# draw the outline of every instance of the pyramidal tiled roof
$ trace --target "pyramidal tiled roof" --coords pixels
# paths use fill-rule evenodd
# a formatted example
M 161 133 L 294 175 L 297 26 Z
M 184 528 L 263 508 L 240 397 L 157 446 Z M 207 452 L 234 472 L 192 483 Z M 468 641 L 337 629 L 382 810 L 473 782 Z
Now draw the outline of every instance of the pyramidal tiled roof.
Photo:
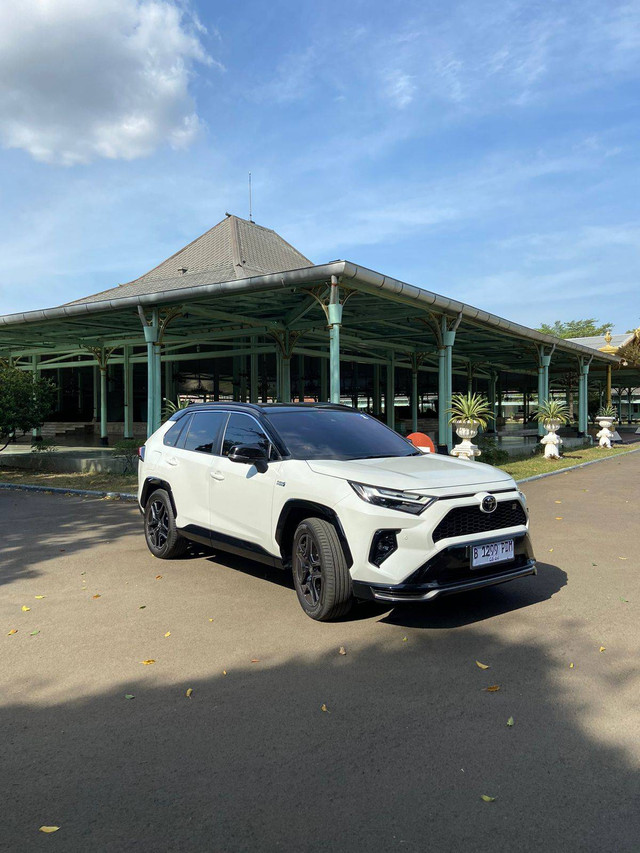
M 262 274 L 280 272 L 312 266 L 312 262 L 272 230 L 232 215 L 228 215 L 221 222 L 152 269 L 135 280 L 67 304 L 74 304 L 121 298 L 170 289 L 242 279 Z

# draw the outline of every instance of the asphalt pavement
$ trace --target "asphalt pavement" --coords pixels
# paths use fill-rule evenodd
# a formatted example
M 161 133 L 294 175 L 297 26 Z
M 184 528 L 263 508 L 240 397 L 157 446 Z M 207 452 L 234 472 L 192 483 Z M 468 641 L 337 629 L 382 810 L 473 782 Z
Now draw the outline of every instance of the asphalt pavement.
M 640 454 L 633 454 L 525 485 L 540 575 L 491 589 L 394 609 L 361 604 L 340 624 L 317 624 L 306 618 L 284 573 L 202 550 L 179 562 L 157 562 L 147 551 L 136 506 L 114 501 L 0 491 L 0 850 L 12 851 L 318 851 L 539 851 L 637 853 L 640 849 L 640 680 L 639 676 L 640 554 L 637 511 L 640 506 Z M 60 826 L 54 834 L 38 832 L 42 826 Z

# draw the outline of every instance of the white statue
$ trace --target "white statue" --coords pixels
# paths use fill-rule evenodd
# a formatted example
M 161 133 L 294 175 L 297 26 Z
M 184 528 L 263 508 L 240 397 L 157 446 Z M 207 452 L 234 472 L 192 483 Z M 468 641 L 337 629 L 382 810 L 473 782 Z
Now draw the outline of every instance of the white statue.
M 614 433 L 607 426 L 603 426 L 596 436 L 599 440 L 599 447 L 611 449 L 611 441 L 614 437 Z
M 549 428 L 548 424 L 545 424 L 549 431 L 547 433 L 541 440 L 541 444 L 545 447 L 545 453 L 544 451 L 545 458 L 550 458 L 559 459 L 560 457 L 559 447 L 563 444 L 563 440 L 559 437 L 554 429 Z

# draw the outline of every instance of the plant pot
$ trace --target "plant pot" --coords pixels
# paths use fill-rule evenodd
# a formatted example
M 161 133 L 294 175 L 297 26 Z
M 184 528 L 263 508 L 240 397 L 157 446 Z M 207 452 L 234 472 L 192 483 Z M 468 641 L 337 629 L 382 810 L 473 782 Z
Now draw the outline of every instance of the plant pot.
M 458 437 L 464 440 L 469 440 L 475 437 L 478 433 L 479 423 L 473 420 L 461 420 L 452 422 Z
M 598 423 L 601 428 L 605 428 L 611 430 L 613 424 L 616 418 L 608 417 L 598 417 L 597 419 Z
M 544 428 L 549 432 L 556 432 L 561 427 L 562 423 L 559 419 L 550 419 L 543 422 Z

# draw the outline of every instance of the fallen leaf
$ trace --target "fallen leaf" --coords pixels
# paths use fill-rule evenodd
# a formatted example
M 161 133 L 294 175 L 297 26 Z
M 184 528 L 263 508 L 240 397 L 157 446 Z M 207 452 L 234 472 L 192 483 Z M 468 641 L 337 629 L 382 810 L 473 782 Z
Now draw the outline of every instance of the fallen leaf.
M 556 500 L 555 502 L 556 504 L 560 504 L 563 502 L 559 500 Z
M 344 646 L 341 646 L 338 653 L 343 656 L 347 654 L 346 650 Z
M 600 652 L 602 652 L 606 650 L 606 647 L 602 646 L 599 649 Z
M 572 661 L 569 665 L 569 668 L 574 668 L 574 664 Z
M 487 803 L 495 802 L 496 798 L 484 794 L 480 796 L 482 800 Z
M 322 704 L 321 709 L 321 711 L 325 712 L 330 713 L 326 705 L 327 704 Z
M 596 567 L 598 565 L 594 562 L 592 562 L 592 566 Z
M 30 636 L 34 636 L 39 634 L 40 632 L 39 630 L 35 630 L 31 632 L 30 631 Z
M 58 826 L 50 826 L 44 825 L 39 828 L 40 833 L 41 832 L 46 833 L 48 834 L 53 833 L 59 830 L 61 828 Z
M 501 689 L 499 685 L 492 685 L 483 689 L 487 692 L 496 692 L 500 690 Z
M 92 596 L 92 599 L 97 599 L 101 597 L 101 595 L 100 594 L 96 594 Z
M 46 597 L 43 595 L 37 595 L 36 594 L 35 599 L 40 600 L 44 599 Z
M 629 600 L 623 597 L 620 597 L 620 600 L 625 603 L 629 603 Z
M 408 639 L 406 636 L 402 638 L 403 643 L 408 641 Z
M 8 632 L 7 636 L 11 636 L 17 633 L 18 633 L 18 629 L 14 629 L 16 628 L 12 629 Z
M 549 552 L 553 552 L 553 550 L 555 549 L 551 548 L 550 547 Z
M 169 631 L 167 631 L 164 635 L 165 638 L 167 638 L 171 636 L 171 632 Z
M 193 694 L 193 690 L 192 688 L 188 688 L 185 695 L 186 695 L 187 698 L 191 698 L 192 694 Z
M 623 556 L 619 556 L 619 559 L 622 560 L 627 560 L 627 557 Z
M 213 618 L 209 618 L 209 622 L 213 622 L 214 621 Z
M 163 576 L 162 575 L 158 575 L 157 574 L 156 579 L 162 579 Z
M 132 694 L 125 694 L 124 697 L 127 700 L 131 700 L 135 698 L 136 697 Z
M 513 727 L 514 725 L 514 720 L 513 716 L 510 716 L 507 721 L 506 725 L 509 727 Z
M 478 667 L 483 670 L 490 668 L 490 665 L 485 664 L 477 660 L 475 662 Z
M 23 605 L 21 608 L 21 609 L 23 612 L 27 612 L 30 611 L 30 607 Z
M 225 670 L 222 671 L 223 676 L 226 676 L 227 675 L 227 671 Z
M 145 609 L 146 607 L 146 605 L 141 605 L 143 606 L 139 606 L 139 609 Z
M 83 576 L 86 575 L 86 571 L 84 571 L 80 573 L 82 577 Z M 65 549 L 60 549 L 63 550 Z
M 147 659 L 140 662 L 144 665 L 150 665 L 155 663 L 155 659 Z
M 251 663 L 256 663 L 261 661 L 258 659 L 251 659 Z
M 556 517 L 556 520 L 563 520 L 563 517 Z

